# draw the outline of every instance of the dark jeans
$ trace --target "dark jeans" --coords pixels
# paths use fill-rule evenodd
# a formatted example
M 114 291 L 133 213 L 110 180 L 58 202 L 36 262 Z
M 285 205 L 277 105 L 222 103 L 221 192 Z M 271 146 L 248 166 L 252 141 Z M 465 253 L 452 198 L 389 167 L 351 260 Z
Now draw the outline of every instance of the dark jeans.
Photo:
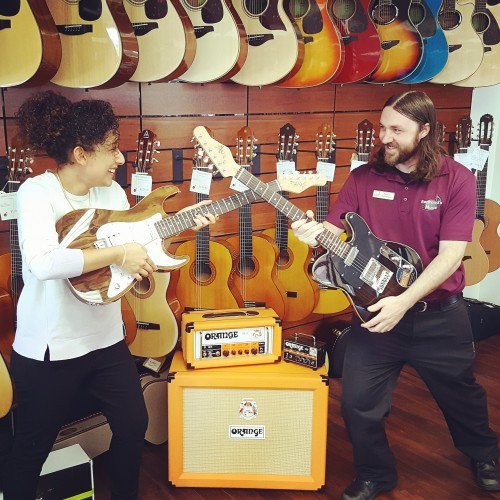
M 108 419 L 113 435 L 109 451 L 112 483 L 112 499 L 137 499 L 139 472 L 143 442 L 147 425 L 147 413 L 135 364 L 124 341 L 113 346 L 90 353 L 78 358 L 61 361 L 36 361 L 12 352 L 11 371 L 16 390 L 17 408 L 15 416 L 15 435 L 11 454 L 9 458 L 5 488 L 6 500 L 33 500 L 35 496 L 39 475 L 44 462 L 64 421 L 72 400 L 84 388 L 102 403 L 102 411 Z
M 390 411 L 392 393 L 402 368 L 407 363 L 415 369 L 426 384 L 444 415 L 455 446 L 470 458 L 478 460 L 495 457 L 498 452 L 497 437 L 489 427 L 488 420 L 486 392 L 476 381 L 473 373 L 474 347 L 471 328 L 465 303 L 461 300 L 441 311 L 425 312 L 408 312 L 397 326 L 389 333 L 372 333 L 360 327 L 359 319 L 355 321 L 347 344 L 343 370 L 343 391 L 342 412 L 352 444 L 357 477 L 362 479 L 379 481 L 389 488 L 396 484 L 397 476 L 394 457 L 389 448 L 384 426 L 384 419 Z

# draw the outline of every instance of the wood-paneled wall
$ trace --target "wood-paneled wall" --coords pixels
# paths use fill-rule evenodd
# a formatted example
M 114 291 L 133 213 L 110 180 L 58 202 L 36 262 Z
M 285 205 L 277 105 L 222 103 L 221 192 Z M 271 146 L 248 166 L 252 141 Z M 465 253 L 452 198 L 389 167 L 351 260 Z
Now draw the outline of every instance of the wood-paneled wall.
M 189 191 L 193 151 L 191 141 L 193 126 L 204 125 L 212 129 L 215 138 L 229 146 L 234 146 L 237 130 L 246 125 L 252 128 L 261 150 L 260 163 L 261 179 L 266 182 L 275 176 L 278 131 L 287 121 L 294 126 L 299 136 L 297 168 L 301 170 L 314 170 L 316 165 L 314 151 L 316 131 L 323 122 L 332 123 L 336 138 L 337 150 L 335 179 L 331 186 L 332 201 L 349 174 L 350 159 L 355 147 L 355 135 L 357 124 L 366 117 L 377 127 L 381 108 L 389 96 L 408 89 L 424 90 L 436 104 L 438 119 L 445 123 L 447 140 L 461 115 L 469 115 L 473 89 L 429 84 L 413 85 L 390 84 L 386 85 L 355 84 L 345 85 L 326 85 L 305 89 L 289 89 L 273 87 L 249 88 L 232 83 L 197 85 L 176 82 L 156 84 L 139 84 L 130 82 L 118 88 L 109 90 L 90 90 L 62 88 L 51 84 L 42 88 L 24 89 L 16 88 L 2 89 L 2 132 L 0 136 L 0 153 L 4 153 L 16 134 L 15 113 L 25 98 L 37 91 L 50 88 L 74 100 L 92 98 L 109 100 L 121 121 L 121 149 L 128 154 L 128 181 L 132 170 L 131 163 L 135 158 L 137 134 L 142 130 L 148 128 L 154 131 L 161 143 L 152 174 L 155 187 L 171 182 L 173 174 L 172 149 L 183 148 L 183 181 L 178 184 L 180 193 L 166 202 L 165 209 L 170 214 L 195 201 L 195 194 Z M 256 202 L 253 208 L 253 230 L 258 231 L 274 226 L 275 210 L 264 202 Z M 238 231 L 238 218 L 227 214 L 210 230 L 214 238 L 223 238 Z M 217 200 L 233 193 L 229 188 L 229 179 L 218 178 L 213 180 L 210 197 Z M 290 199 L 302 209 L 315 208 L 315 189 L 310 189 L 299 195 L 292 195 Z M 0 222 L 0 255 L 9 251 L 9 226 L 7 222 Z M 34 174 L 40 173 L 55 166 L 50 159 L 40 154 L 35 157 Z M 316 315 L 304 321 L 303 330 L 310 330 L 321 316 Z M 193 235 L 186 233 L 176 238 L 173 244 Z

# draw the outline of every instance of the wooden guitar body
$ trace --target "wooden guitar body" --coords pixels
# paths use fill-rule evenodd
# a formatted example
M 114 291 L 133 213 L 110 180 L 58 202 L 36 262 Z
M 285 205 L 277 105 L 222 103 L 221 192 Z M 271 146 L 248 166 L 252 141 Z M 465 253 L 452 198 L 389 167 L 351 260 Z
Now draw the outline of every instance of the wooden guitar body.
M 194 60 L 187 70 L 179 77 L 183 81 L 197 83 L 216 82 L 228 79 L 240 70 L 246 60 L 248 47 L 246 36 L 242 22 L 229 0 L 180 0 L 193 26 L 196 37 L 196 50 Z
M 485 227 L 480 237 L 480 243 L 488 256 L 489 264 L 489 268 L 488 272 L 493 272 L 500 267 L 500 249 L 498 232 L 498 228 L 500 221 L 500 205 L 492 199 L 485 199 Z
M 179 0 L 167 0 L 155 3 L 149 2 L 141 3 L 130 0 L 124 0 L 124 7 L 133 26 L 139 49 L 139 57 L 137 68 L 129 80 L 140 82 L 167 81 L 176 78 L 186 71 L 193 62 L 196 50 L 196 39 L 193 26 Z
M 233 5 L 243 23 L 248 39 L 248 54 L 242 69 L 231 78 L 237 83 L 250 86 L 260 86 L 278 83 L 296 74 L 300 69 L 304 56 L 304 43 L 302 36 L 295 23 L 291 21 L 291 15 L 285 11 L 283 0 L 270 0 L 263 10 L 251 0 L 235 0 Z
M 280 318 L 284 318 L 286 313 L 286 304 L 284 298 L 286 294 L 284 287 L 277 277 L 276 260 L 278 256 L 278 249 L 270 238 L 265 235 L 252 236 L 252 245 L 253 255 L 247 258 L 237 257 L 234 264 L 232 280 L 234 286 L 241 296 L 245 307 L 250 307 L 261 304 L 273 309 Z M 237 235 L 226 240 L 234 249 L 240 248 L 240 236 Z
M 45 0 L 59 31 L 62 45 L 62 57 L 59 69 L 51 81 L 64 87 L 87 88 L 94 87 L 107 88 L 121 85 L 131 77 L 137 68 L 138 60 L 138 42 L 121 0 L 104 0 L 96 2 L 92 5 L 86 5 L 82 2 L 69 2 L 65 0 Z
M 434 77 L 430 81 L 431 83 L 444 84 L 451 84 L 466 78 L 475 72 L 481 63 L 483 56 L 483 46 L 480 38 L 474 29 L 471 20 L 474 8 L 473 3 L 459 3 L 452 0 L 444 0 L 443 5 L 439 13 L 438 18 L 439 23 L 442 28 L 449 48 L 448 58 L 446 63 L 442 70 Z
M 479 283 L 487 274 L 489 270 L 489 263 L 488 256 L 480 243 L 480 238 L 484 229 L 484 225 L 483 220 L 475 219 L 473 228 L 472 241 L 467 243 L 463 261 L 465 276 L 465 284 L 468 286 Z
M 476 7 L 472 17 L 472 25 L 481 38 L 484 53 L 480 64 L 476 71 L 465 79 L 454 83 L 454 85 L 466 87 L 478 87 L 494 85 L 500 83 L 500 31 L 499 27 L 500 13 L 500 4 L 494 3 L 488 5 L 483 1 L 484 6 L 479 9 L 477 7 L 480 2 L 476 0 Z
M 290 0 L 290 7 L 292 14 L 304 40 L 304 56 L 302 64 L 297 73 L 278 85 L 285 87 L 308 87 L 323 84 L 332 78 L 343 66 L 343 44 L 339 34 L 329 14 L 327 5 L 331 0 L 308 0 L 304 2 L 300 0 Z
M 371 0 L 333 0 L 331 11 L 334 22 L 340 34 L 344 50 L 344 63 L 340 71 L 335 74 L 332 82 L 337 83 L 350 83 L 360 81 L 367 77 L 378 68 L 381 57 L 381 45 L 379 35 L 375 26 L 368 13 Z
M 0 418 L 4 417 L 10 410 L 13 400 L 13 389 L 12 384 L 9 373 L 7 367 L 3 358 L 0 353 Z
M 401 82 L 406 83 L 420 83 L 428 80 L 437 75 L 444 67 L 448 58 L 448 45 L 444 33 L 437 20 L 438 13 L 443 0 L 420 0 L 410 4 L 410 18 L 420 34 L 423 40 L 424 46 L 424 50 L 422 58 L 420 62 L 412 73 Z
M 8 368 L 10 364 L 10 360 L 12 349 L 12 344 L 14 340 L 14 321 L 15 315 L 14 306 L 10 294 L 4 289 L 0 288 L 0 318 L 2 318 L 0 329 L 0 418 L 6 415 L 12 406 L 13 398 L 13 390 Z M 0 274 L 3 279 L 4 275 Z
M 385 0 L 374 0 L 372 6 L 371 17 L 376 24 L 381 43 L 381 59 L 378 68 L 365 80 L 371 83 L 387 83 L 400 81 L 409 76 L 415 69 L 420 62 L 423 52 L 423 42 L 420 35 L 409 19 L 408 15 L 410 2 L 406 0 L 398 0 L 397 6 L 389 0 L 387 5 Z
M 61 60 L 61 44 L 56 26 L 44 1 L 40 0 L 2 0 L 0 7 L 0 87 L 44 85 L 55 75 Z

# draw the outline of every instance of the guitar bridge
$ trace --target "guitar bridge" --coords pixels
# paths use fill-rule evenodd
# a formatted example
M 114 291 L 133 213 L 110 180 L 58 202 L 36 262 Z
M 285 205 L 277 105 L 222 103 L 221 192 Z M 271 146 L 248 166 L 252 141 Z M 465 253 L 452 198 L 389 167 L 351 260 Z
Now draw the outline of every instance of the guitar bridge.
M 384 290 L 393 275 L 393 273 L 379 262 L 372 257 L 368 262 L 360 276 L 361 280 L 363 281 L 379 294 L 381 294 Z

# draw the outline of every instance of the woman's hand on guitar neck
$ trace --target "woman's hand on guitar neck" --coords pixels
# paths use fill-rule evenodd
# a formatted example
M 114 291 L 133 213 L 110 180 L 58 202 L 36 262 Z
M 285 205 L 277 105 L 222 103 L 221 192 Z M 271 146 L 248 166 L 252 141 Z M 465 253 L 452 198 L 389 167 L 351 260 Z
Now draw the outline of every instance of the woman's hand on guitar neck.
M 196 225 L 191 228 L 195 231 L 197 231 L 203 227 L 214 223 L 218 220 L 219 216 L 212 214 L 208 212 L 198 213 L 194 216 L 193 220 Z M 213 202 L 210 200 L 204 200 L 196 204 L 181 209 L 178 213 L 182 213 L 182 212 L 206 205 L 209 205 Z

